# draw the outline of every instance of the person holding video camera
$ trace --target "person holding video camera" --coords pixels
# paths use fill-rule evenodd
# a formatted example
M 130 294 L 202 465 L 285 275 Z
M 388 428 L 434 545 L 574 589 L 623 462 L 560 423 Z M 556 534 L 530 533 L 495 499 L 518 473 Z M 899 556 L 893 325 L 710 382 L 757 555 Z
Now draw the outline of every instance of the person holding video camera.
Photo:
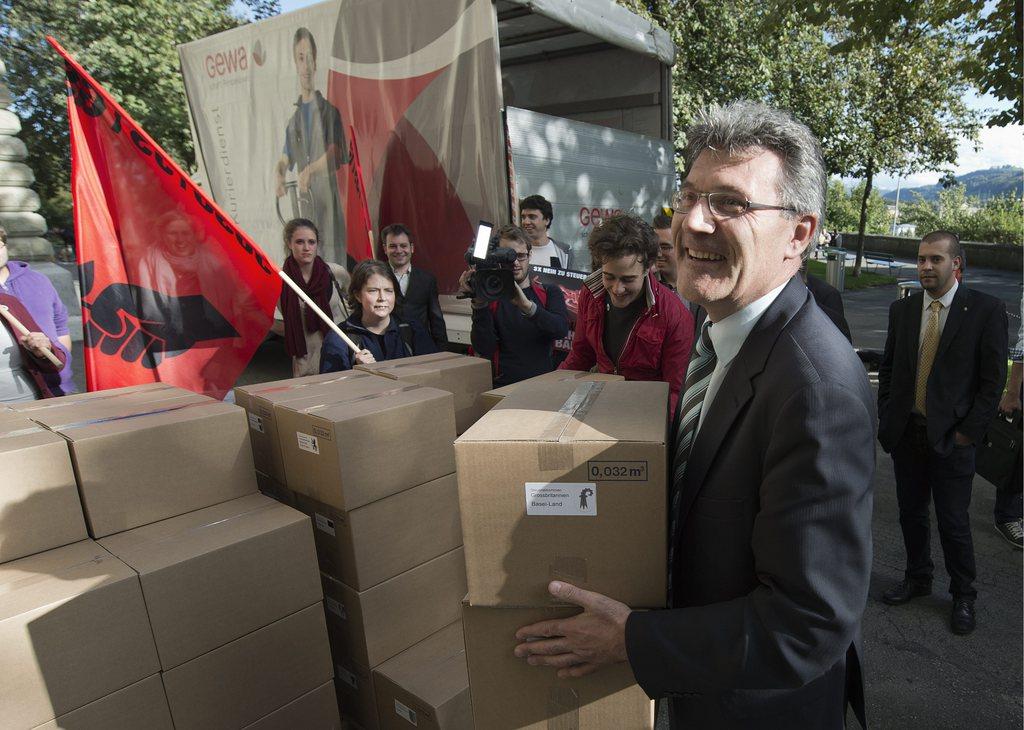
M 495 388 L 511 384 L 554 370 L 553 343 L 568 334 L 568 316 L 564 297 L 559 287 L 530 281 L 531 240 L 519 226 L 504 225 L 491 236 L 489 254 L 501 254 L 501 248 L 515 252 L 507 254 L 515 286 L 499 298 L 487 300 L 488 294 L 478 290 L 476 279 L 484 273 L 472 267 L 460 276 L 459 289 L 463 295 L 472 297 L 472 317 L 471 340 L 475 353 L 492 361 Z

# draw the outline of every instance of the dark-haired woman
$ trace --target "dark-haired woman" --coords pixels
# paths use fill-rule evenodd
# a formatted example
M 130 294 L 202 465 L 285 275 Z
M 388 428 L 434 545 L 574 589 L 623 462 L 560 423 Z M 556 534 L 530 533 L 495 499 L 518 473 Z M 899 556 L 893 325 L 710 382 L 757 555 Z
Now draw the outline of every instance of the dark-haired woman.
M 358 263 L 353 272 L 349 292 L 349 305 L 353 313 L 340 327 L 362 350 L 357 354 L 332 331 L 327 334 L 322 351 L 320 372 L 325 373 L 351 369 L 356 364 L 365 364 L 437 352 L 435 343 L 420 323 L 414 320 L 406 322 L 399 319 L 394 313 L 397 285 L 388 267 L 380 261 L 368 260 Z
M 284 272 L 336 323 L 344 321 L 348 315 L 342 288 L 348 283 L 348 272 L 340 265 L 326 262 L 319 254 L 319 231 L 310 220 L 298 218 L 285 224 L 283 236 L 287 255 L 283 267 Z M 292 358 L 292 377 L 312 375 L 318 372 L 324 335 L 330 328 L 287 286 L 283 286 L 279 305 L 272 331 L 284 337 L 287 352 Z

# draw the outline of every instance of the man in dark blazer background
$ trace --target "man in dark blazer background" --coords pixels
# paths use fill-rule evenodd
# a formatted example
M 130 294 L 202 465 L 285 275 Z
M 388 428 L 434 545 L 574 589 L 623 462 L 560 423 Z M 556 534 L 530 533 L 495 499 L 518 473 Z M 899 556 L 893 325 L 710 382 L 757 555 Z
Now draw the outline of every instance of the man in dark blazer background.
M 581 676 L 610 663 L 628 661 L 639 684 L 652 698 L 667 698 L 672 728 L 844 728 L 848 702 L 863 722 L 863 694 L 858 645 L 871 568 L 871 523 L 875 412 L 867 375 L 852 348 L 813 300 L 798 274 L 802 253 L 816 235 L 824 206 L 825 173 L 820 148 L 809 129 L 789 115 L 753 102 L 737 102 L 703 112 L 686 134 L 686 178 L 674 204 L 673 231 L 679 254 L 681 292 L 707 311 L 688 370 L 673 444 L 674 464 L 670 474 L 669 609 L 635 612 L 617 601 L 556 580 L 548 587 L 555 599 L 584 607 L 577 617 L 520 628 L 515 653 L 532 664 L 558 667 L 560 676 Z
M 815 301 L 844 336 L 852 344 L 852 334 L 849 326 L 845 318 L 845 310 L 842 295 L 837 289 L 825 281 L 810 275 L 807 269 L 807 262 L 812 251 L 810 246 L 803 256 L 803 264 L 801 268 L 801 275 L 807 288 L 811 293 Z
M 975 563 L 968 511 L 975 468 L 976 444 L 981 440 L 996 413 L 1005 382 L 1008 345 L 1006 309 L 1001 300 L 958 284 L 956 274 L 963 261 L 958 237 L 947 230 L 926 234 L 919 246 L 918 271 L 923 291 L 893 303 L 890 308 L 888 333 L 878 380 L 879 440 L 884 450 L 892 455 L 907 562 L 904 579 L 883 595 L 883 601 L 895 606 L 930 593 L 934 568 L 930 555 L 929 502 L 933 501 L 953 602 L 950 624 L 953 633 L 968 634 L 975 628 Z
M 416 319 L 425 327 L 440 351 L 446 350 L 448 342 L 445 322 L 439 303 L 436 277 L 431 272 L 411 266 L 414 248 L 411 231 L 400 222 L 381 229 L 380 239 L 382 248 L 399 288 L 399 300 L 397 306 L 400 316 L 407 320 Z

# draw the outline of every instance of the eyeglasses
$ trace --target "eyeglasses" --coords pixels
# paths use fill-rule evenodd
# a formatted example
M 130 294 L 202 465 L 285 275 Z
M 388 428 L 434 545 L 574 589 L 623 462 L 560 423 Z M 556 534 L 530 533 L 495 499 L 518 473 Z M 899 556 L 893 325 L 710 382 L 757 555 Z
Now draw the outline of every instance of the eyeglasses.
M 516 257 L 519 262 L 524 263 L 528 261 L 530 257 L 530 253 L 517 253 Z
M 786 206 L 771 205 L 752 202 L 735 193 L 727 192 L 720 192 L 698 193 L 694 191 L 685 190 L 676 193 L 673 199 L 673 208 L 676 213 L 685 214 L 698 205 L 701 198 L 707 198 L 710 212 L 718 218 L 728 218 L 740 216 L 751 210 L 779 210 L 795 212 L 795 208 Z

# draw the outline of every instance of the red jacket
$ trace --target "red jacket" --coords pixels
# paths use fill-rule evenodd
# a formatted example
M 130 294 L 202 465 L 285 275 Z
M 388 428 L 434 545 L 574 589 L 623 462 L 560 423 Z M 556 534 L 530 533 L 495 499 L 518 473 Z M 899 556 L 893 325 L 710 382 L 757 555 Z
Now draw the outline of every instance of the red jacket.
M 647 276 L 644 294 L 647 298 L 647 303 L 622 349 L 617 368 L 603 348 L 603 335 L 605 323 L 605 292 L 601 280 L 601 272 L 597 271 L 589 277 L 580 291 L 574 338 L 571 351 L 559 369 L 589 371 L 596 365 L 599 372 L 621 374 L 626 380 L 663 381 L 670 384 L 670 413 L 674 414 L 676 403 L 686 372 L 694 337 L 694 318 L 675 293 L 651 277 Z

